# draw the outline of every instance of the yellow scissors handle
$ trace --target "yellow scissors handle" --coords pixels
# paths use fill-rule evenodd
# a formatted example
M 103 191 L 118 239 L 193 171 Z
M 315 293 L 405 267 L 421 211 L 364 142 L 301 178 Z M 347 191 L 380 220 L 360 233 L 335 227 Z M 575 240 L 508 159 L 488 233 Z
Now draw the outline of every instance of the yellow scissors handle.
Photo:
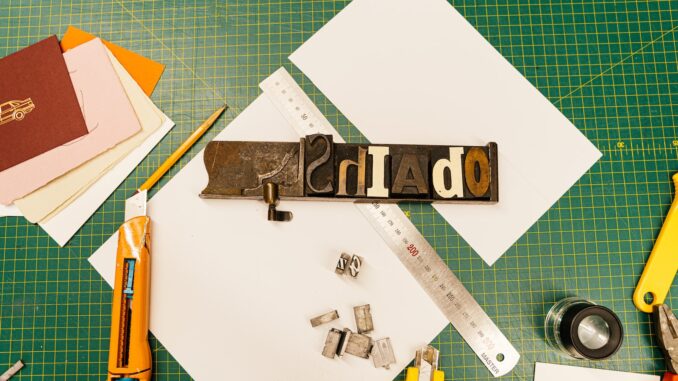
M 643 312 L 650 313 L 653 311 L 653 306 L 663 304 L 678 270 L 678 172 L 672 176 L 676 193 L 673 201 L 645 267 L 633 295 L 633 300 L 636 307 Z

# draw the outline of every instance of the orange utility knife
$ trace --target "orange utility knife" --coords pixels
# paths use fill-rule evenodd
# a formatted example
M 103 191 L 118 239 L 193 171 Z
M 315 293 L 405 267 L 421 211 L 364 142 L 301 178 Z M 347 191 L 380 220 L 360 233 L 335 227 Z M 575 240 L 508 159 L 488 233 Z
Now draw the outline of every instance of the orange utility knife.
M 147 381 L 151 379 L 152 362 L 150 345 L 148 341 L 150 290 L 150 229 L 151 221 L 147 214 L 147 192 L 169 169 L 214 123 L 228 106 L 224 105 L 210 116 L 151 176 L 125 203 L 125 222 L 119 229 L 113 299 L 111 332 L 108 367 L 108 381 Z

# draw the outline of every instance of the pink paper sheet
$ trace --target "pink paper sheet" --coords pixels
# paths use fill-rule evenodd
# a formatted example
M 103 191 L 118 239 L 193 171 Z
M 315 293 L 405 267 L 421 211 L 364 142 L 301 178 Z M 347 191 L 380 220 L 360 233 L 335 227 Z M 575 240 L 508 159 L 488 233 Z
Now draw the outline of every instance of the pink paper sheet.
M 105 48 L 100 39 L 95 39 L 65 53 L 64 57 L 88 128 L 88 134 L 4 171 L 0 172 L 0 203 L 7 205 L 19 198 L 35 190 L 112 147 L 140 131 L 141 127 L 133 108 L 117 75 L 109 59 Z

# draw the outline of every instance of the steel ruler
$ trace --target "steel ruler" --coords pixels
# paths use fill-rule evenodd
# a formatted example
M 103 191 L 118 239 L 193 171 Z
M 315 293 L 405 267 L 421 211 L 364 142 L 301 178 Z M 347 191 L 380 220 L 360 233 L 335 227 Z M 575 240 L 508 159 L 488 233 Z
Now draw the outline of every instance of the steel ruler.
M 394 204 L 366 203 L 355 203 L 355 205 L 380 235 L 393 252 L 427 293 L 488 369 L 496 377 L 504 375 L 513 369 L 521 356 L 468 291 L 398 206 Z M 261 83 L 260 87 L 300 136 L 320 133 L 333 135 L 335 141 L 344 142 L 337 132 L 284 68 L 280 68 Z

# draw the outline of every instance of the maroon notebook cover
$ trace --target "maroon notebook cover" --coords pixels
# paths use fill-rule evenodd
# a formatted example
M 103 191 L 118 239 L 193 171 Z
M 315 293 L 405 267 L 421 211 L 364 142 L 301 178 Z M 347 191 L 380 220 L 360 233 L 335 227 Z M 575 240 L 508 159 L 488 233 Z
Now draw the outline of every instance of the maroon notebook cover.
M 88 133 L 86 125 L 56 36 L 52 36 L 6 57 L 0 60 L 0 172 Z

